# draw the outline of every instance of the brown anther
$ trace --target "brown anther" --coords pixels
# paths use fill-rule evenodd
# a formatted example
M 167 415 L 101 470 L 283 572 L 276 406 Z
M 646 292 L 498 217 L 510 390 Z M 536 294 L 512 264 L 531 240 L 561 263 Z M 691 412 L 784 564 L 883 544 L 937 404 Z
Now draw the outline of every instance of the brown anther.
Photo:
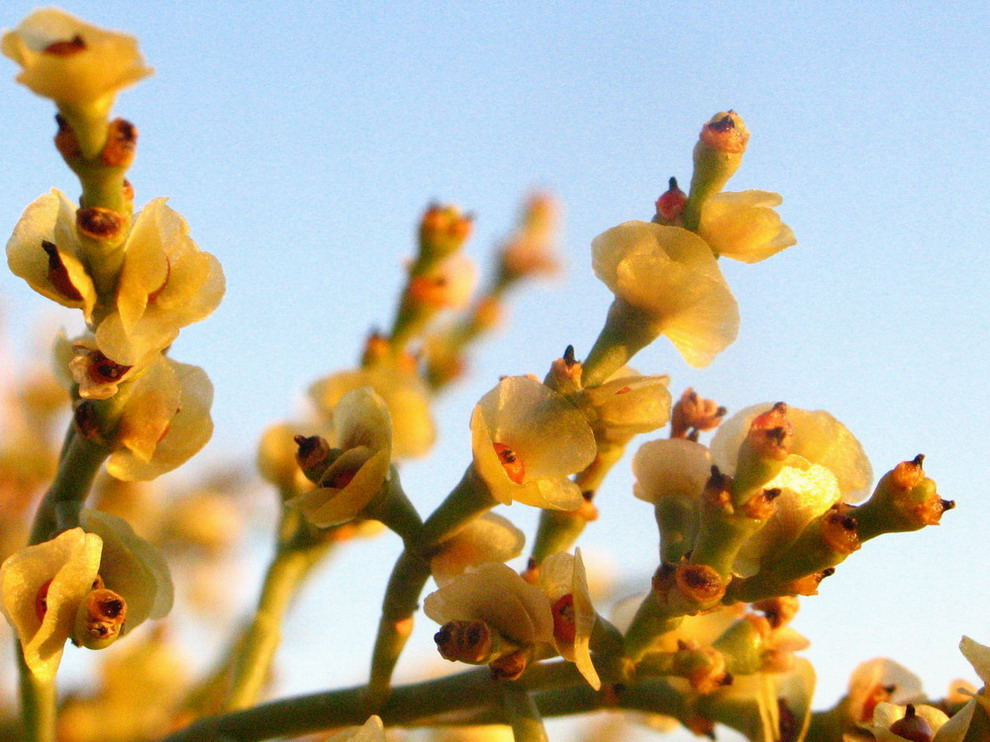
M 63 262 L 55 244 L 44 239 L 41 244 L 42 248 L 48 257 L 48 278 L 55 289 L 67 299 L 71 301 L 81 301 L 83 297 L 76 287 L 72 284 L 68 271 Z
M 832 575 L 835 571 L 835 567 L 829 567 L 825 569 L 811 574 L 793 581 L 789 586 L 789 591 L 798 595 L 809 596 L 818 594 L 818 587 L 823 579 Z
M 762 612 L 766 617 L 772 628 L 776 629 L 790 622 L 799 610 L 799 599 L 793 596 L 780 596 L 759 601 L 753 604 L 754 609 Z
M 95 240 L 104 241 L 113 240 L 121 236 L 125 225 L 125 219 L 118 212 L 102 207 L 91 207 L 78 209 L 76 217 L 77 229 L 85 236 Z
M 771 459 L 782 460 L 789 455 L 793 433 L 793 428 L 787 417 L 787 404 L 778 401 L 771 409 L 752 420 L 747 436 L 747 442 L 761 457 Z
M 715 401 L 701 398 L 690 386 L 682 394 L 679 400 L 673 407 L 671 413 L 671 438 L 687 438 L 696 440 L 699 432 L 711 430 L 719 425 L 727 412 L 726 408 L 718 405 Z
M 442 657 L 450 661 L 462 661 L 474 664 L 482 663 L 491 654 L 492 637 L 490 629 L 485 622 L 478 620 L 468 621 L 451 621 L 445 624 L 441 628 L 434 636 L 434 640 Z
M 525 470 L 523 462 L 519 460 L 518 456 L 509 446 L 499 442 L 494 442 L 493 447 L 506 474 L 511 481 L 517 484 L 522 484 L 525 476 Z
M 567 644 L 572 644 L 576 636 L 574 601 L 573 594 L 569 593 L 560 598 L 552 605 L 551 609 L 553 620 L 553 631 L 555 640 Z
M 922 717 L 918 716 L 914 704 L 906 704 L 905 716 L 891 724 L 889 731 L 911 742 L 932 742 L 934 733 L 927 721 Z
M 680 592 L 694 603 L 706 604 L 716 601 L 724 595 L 726 588 L 726 582 L 715 569 L 707 565 L 696 565 L 685 564 L 675 567 L 675 583 Z
M 48 610 L 47 601 L 47 595 L 52 582 L 50 578 L 40 586 L 36 594 L 35 603 L 35 613 L 38 620 L 42 622 Z
M 330 456 L 331 450 L 327 441 L 320 436 L 310 436 L 296 435 L 293 439 L 297 446 L 295 458 L 300 467 L 308 478 L 318 479 L 325 469 Z
M 571 366 L 578 362 L 575 356 L 575 350 L 573 345 L 569 344 L 565 349 L 562 357 L 565 363 L 569 366 Z
M 102 161 L 106 166 L 116 168 L 129 167 L 133 160 L 137 142 L 138 130 L 132 123 L 122 118 L 116 118 L 109 124 L 107 139 L 100 154 Z
M 860 548 L 860 544 L 857 521 L 847 513 L 848 506 L 838 503 L 823 517 L 821 528 L 823 539 L 830 550 L 839 554 L 848 554 Z
M 43 53 L 59 57 L 68 57 L 81 52 L 87 48 L 86 44 L 81 35 L 77 34 L 70 39 L 57 41 L 50 44 L 43 49 Z
M 910 508 L 913 518 L 919 523 L 925 526 L 938 525 L 942 515 L 945 511 L 954 508 L 955 504 L 954 501 L 944 500 L 936 495 L 920 503 L 913 504 Z
M 123 197 L 126 202 L 133 202 L 135 194 L 133 185 L 129 180 L 125 178 L 122 184 L 122 193 Z
M 94 640 L 104 640 L 115 636 L 120 633 L 126 620 L 127 608 L 125 600 L 112 590 L 102 588 L 93 590 L 84 598 L 83 630 Z
M 89 357 L 88 375 L 92 381 L 98 384 L 105 384 L 120 381 L 132 367 L 118 364 L 108 358 L 101 351 L 95 350 L 90 352 Z
M 529 661 L 529 657 L 527 653 L 523 651 L 518 651 L 499 658 L 489 664 L 493 678 L 501 680 L 515 680 L 519 678 L 527 668 Z

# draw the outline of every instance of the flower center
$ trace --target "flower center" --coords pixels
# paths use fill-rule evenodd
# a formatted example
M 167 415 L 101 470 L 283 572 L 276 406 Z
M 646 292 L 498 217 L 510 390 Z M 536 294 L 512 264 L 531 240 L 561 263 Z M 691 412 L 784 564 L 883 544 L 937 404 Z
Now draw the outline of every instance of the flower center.
M 576 633 L 575 615 L 573 594 L 568 593 L 557 600 L 551 608 L 554 626 L 554 636 L 557 641 L 568 644 L 574 643 Z
M 509 479 L 517 484 L 522 484 L 524 479 L 525 471 L 524 465 L 519 459 L 516 453 L 508 446 L 502 443 L 496 442 L 492 445 Z

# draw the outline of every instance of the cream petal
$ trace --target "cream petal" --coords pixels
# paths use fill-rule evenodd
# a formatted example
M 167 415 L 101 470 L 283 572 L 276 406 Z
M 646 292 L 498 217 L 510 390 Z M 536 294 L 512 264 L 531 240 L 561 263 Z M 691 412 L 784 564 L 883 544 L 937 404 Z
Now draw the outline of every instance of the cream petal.
M 72 633 L 78 605 L 91 589 L 99 570 L 102 542 L 98 535 L 84 533 L 80 527 L 64 532 L 51 541 L 24 548 L 7 558 L 0 567 L 0 606 L 8 620 L 18 633 L 26 663 L 34 675 L 43 680 L 53 679 L 58 669 L 65 641 Z M 37 618 L 35 606 L 39 590 L 48 580 L 47 611 L 41 621 Z
M 442 544 L 441 551 L 431 559 L 431 572 L 438 586 L 443 586 L 470 568 L 486 562 L 504 562 L 517 556 L 522 552 L 525 541 L 524 533 L 503 516 L 492 513 L 484 513 Z
M 107 588 L 121 595 L 127 603 L 127 619 L 123 632 L 130 632 L 148 618 L 156 619 L 164 617 L 171 610 L 174 592 L 172 582 L 166 562 L 158 550 L 148 542 L 138 536 L 126 521 L 116 516 L 96 510 L 83 510 L 80 516 L 80 523 L 88 532 L 97 534 L 103 541 L 103 553 L 100 566 L 100 574 Z
M 711 454 L 706 447 L 696 442 L 684 439 L 661 439 L 644 443 L 633 458 L 633 470 L 636 480 L 633 491 L 636 497 L 656 505 L 660 497 L 675 496 L 699 499 L 711 472 Z

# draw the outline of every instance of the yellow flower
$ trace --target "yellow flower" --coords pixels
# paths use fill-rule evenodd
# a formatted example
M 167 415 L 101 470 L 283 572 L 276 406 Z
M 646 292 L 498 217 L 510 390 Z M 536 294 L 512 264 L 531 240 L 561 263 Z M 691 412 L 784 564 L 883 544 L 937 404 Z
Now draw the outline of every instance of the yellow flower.
M 617 296 L 610 315 L 626 304 L 636 313 L 637 331 L 650 336 L 667 335 L 688 364 L 697 367 L 706 366 L 737 337 L 739 321 L 737 305 L 709 247 L 700 237 L 682 228 L 630 220 L 597 236 L 592 243 L 594 272 Z
M 84 265 L 82 250 L 76 231 L 76 206 L 59 190 L 53 188 L 50 193 L 42 195 L 26 208 L 15 227 L 6 247 L 8 264 L 12 272 L 23 279 L 37 292 L 64 306 L 82 310 L 85 320 L 90 321 L 97 296 L 93 282 Z
M 897 704 L 905 704 L 924 698 L 921 680 L 907 668 L 887 658 L 874 658 L 858 665 L 850 676 L 847 693 L 848 702 L 847 707 L 848 720 L 853 724 L 871 723 L 877 706 L 880 702 L 889 702 Z
M 636 434 L 651 432 L 665 425 L 670 418 L 671 398 L 668 388 L 669 376 L 644 376 L 632 368 L 624 366 L 602 385 L 582 390 L 575 398 L 575 404 L 585 412 L 599 443 L 625 444 Z
M 346 394 L 335 406 L 333 420 L 334 436 L 338 452 L 325 471 L 317 488 L 289 500 L 288 504 L 299 508 L 308 521 L 319 527 L 339 525 L 353 520 L 381 490 L 388 476 L 391 462 L 392 432 L 388 409 L 383 399 L 367 386 Z
M 563 397 L 539 382 L 525 377 L 507 377 L 481 399 L 475 407 L 471 419 L 473 461 L 475 469 L 497 501 L 505 505 L 515 501 L 543 508 L 572 510 L 582 503 L 580 488 L 566 477 L 583 469 L 593 461 L 596 451 L 594 435 L 583 414 Z
M 362 387 L 369 387 L 385 401 L 391 421 L 393 454 L 396 458 L 420 457 L 428 453 L 435 439 L 435 428 L 430 412 L 428 391 L 414 371 L 407 371 L 388 363 L 378 363 L 365 368 L 339 372 L 314 383 L 309 391 L 309 395 L 321 413 L 332 419 L 335 407 L 346 393 Z
M 87 533 L 99 536 L 102 541 L 102 555 L 98 572 L 106 587 L 124 598 L 127 604 L 127 620 L 121 631 L 122 635 L 128 633 L 146 620 L 162 618 L 171 610 L 173 599 L 173 587 L 169 571 L 164 559 L 155 547 L 137 535 L 126 521 L 116 516 L 96 510 L 86 509 L 80 515 L 80 524 Z
M 159 355 L 134 381 L 115 433 L 116 449 L 107 461 L 107 470 L 112 476 L 126 481 L 149 480 L 180 466 L 204 446 L 212 434 L 213 424 L 209 413 L 212 402 L 213 387 L 206 373 L 199 367 L 180 363 Z
M 425 598 L 424 611 L 428 617 L 442 625 L 452 621 L 483 621 L 492 629 L 521 647 L 542 643 L 553 644 L 553 620 L 549 604 L 543 593 L 506 565 L 499 563 L 488 563 L 464 573 Z
M 948 720 L 947 715 L 939 709 L 925 704 L 903 706 L 887 702 L 879 702 L 876 707 L 872 724 L 866 725 L 866 729 L 880 742 L 902 742 L 906 739 L 924 739 L 924 736 L 903 736 L 907 734 L 926 734 L 928 739 L 942 728 Z M 939 735 L 938 740 L 946 739 L 944 735 Z
M 151 74 L 153 70 L 145 66 L 134 37 L 92 26 L 58 9 L 48 8 L 37 10 L 24 19 L 17 29 L 5 33 L 0 44 L 2 53 L 19 64 L 23 69 L 16 79 L 39 95 L 54 100 L 80 137 L 86 157 L 93 157 L 106 135 L 105 122 L 118 92 Z M 101 120 L 104 128 L 90 142 L 83 134 L 89 127 L 98 128 Z
M 431 558 L 430 566 L 432 575 L 438 586 L 442 587 L 469 569 L 483 563 L 494 562 L 503 563 L 521 554 L 525 539 L 524 533 L 505 518 L 493 513 L 486 513 L 471 522 L 452 537 L 441 544 L 439 552 Z
M 637 452 L 633 460 L 633 470 L 636 480 L 633 491 L 635 496 L 656 506 L 663 497 L 680 497 L 692 502 L 698 502 L 711 473 L 711 455 L 704 445 L 685 439 L 661 439 L 644 443 Z
M 96 332 L 97 344 L 102 352 L 118 363 L 132 365 L 149 352 L 160 350 L 171 344 L 182 327 L 204 319 L 216 309 L 225 293 L 225 279 L 219 262 L 213 255 L 202 251 L 188 235 L 188 224 L 178 213 L 167 206 L 164 197 L 150 202 L 137 216 L 126 240 L 124 258 L 116 290 L 116 310 L 100 322 Z
M 763 191 L 749 190 L 741 192 L 723 192 L 717 194 L 704 203 L 698 233 L 710 246 L 717 255 L 749 263 L 759 262 L 796 243 L 792 229 L 783 223 L 773 207 L 780 205 L 782 199 L 779 194 Z
M 538 585 L 550 603 L 554 624 L 554 642 L 557 650 L 564 659 L 575 663 L 579 671 L 593 689 L 600 690 L 601 681 L 592 662 L 590 652 L 590 638 L 597 618 L 597 614 L 591 600 L 586 573 L 580 551 L 578 548 L 574 555 L 559 553 L 546 558 L 540 565 Z
M 855 501 L 866 495 L 872 479 L 872 470 L 861 445 L 848 429 L 829 413 L 821 410 L 810 411 L 788 406 L 786 416 L 794 430 L 789 442 L 791 452 L 779 473 L 763 486 L 767 489 L 779 489 L 782 493 L 774 499 L 775 511 L 763 527 L 747 540 L 740 549 L 733 570 L 738 576 L 750 576 L 756 573 L 764 557 L 781 551 L 794 542 L 805 527 L 814 519 L 827 511 L 840 500 Z M 735 414 L 721 425 L 712 440 L 711 449 L 715 463 L 723 473 L 732 474 L 736 471 L 739 448 L 753 419 L 773 406 L 768 403 L 749 407 Z
M 26 664 L 40 680 L 54 679 L 60 662 L 65 641 L 72 635 L 78 606 L 92 589 L 100 568 L 102 541 L 98 535 L 85 533 L 81 528 L 73 528 L 49 541 L 24 548 L 7 558 L 0 567 L 0 593 L 3 613 L 18 635 Z

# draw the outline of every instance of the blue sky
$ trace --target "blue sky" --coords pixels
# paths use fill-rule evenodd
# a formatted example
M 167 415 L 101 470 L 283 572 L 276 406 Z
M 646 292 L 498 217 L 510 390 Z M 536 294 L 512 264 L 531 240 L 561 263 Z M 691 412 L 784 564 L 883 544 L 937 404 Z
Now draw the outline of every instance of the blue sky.
M 62 7 L 93 22 L 134 32 L 157 75 L 121 95 L 115 112 L 137 123 L 142 137 L 132 176 L 139 204 L 163 194 L 188 220 L 197 243 L 221 258 L 229 293 L 215 316 L 184 331 L 172 355 L 206 368 L 214 382 L 216 434 L 201 461 L 249 458 L 262 427 L 296 412 L 311 380 L 354 363 L 367 328 L 389 323 L 419 211 L 432 199 L 455 202 L 478 215 L 469 251 L 483 266 L 490 247 L 511 228 L 521 197 L 534 186 L 552 189 L 566 204 L 565 276 L 516 296 L 507 327 L 477 351 L 473 377 L 439 401 L 441 441 L 432 460 L 405 468 L 407 488 L 426 511 L 455 483 L 468 459 L 467 422 L 472 404 L 505 373 L 542 372 L 569 342 L 583 355 L 594 340 L 611 296 L 590 272 L 589 243 L 596 234 L 627 219 L 648 219 L 669 175 L 689 181 L 691 149 L 701 123 L 717 110 L 736 108 L 753 132 L 746 158 L 730 189 L 760 188 L 783 193 L 781 213 L 800 243 L 763 264 L 722 266 L 742 308 L 740 339 L 705 370 L 690 369 L 663 340 L 643 351 L 633 364 L 646 373 L 670 373 L 675 391 L 690 385 L 733 410 L 767 399 L 831 411 L 861 439 L 878 474 L 923 451 L 929 473 L 958 505 L 939 528 L 871 541 L 806 603 L 796 625 L 815 642 L 809 654 L 820 668 L 820 705 L 832 704 L 858 660 L 886 653 L 921 673 L 933 695 L 969 669 L 954 649 L 962 632 L 990 644 L 983 574 L 990 560 L 984 525 L 990 517 L 982 482 L 987 458 L 986 328 L 989 142 L 982 103 L 990 84 L 990 6 L 978 0 L 954 3 L 607 3 L 157 2 L 134 0 L 122 5 L 67 1 Z M 9 230 L 26 204 L 53 185 L 75 195 L 77 186 L 51 147 L 51 106 L 13 84 L 14 65 L 7 63 L 0 87 L 0 134 L 5 144 L 0 214 Z M 652 517 L 631 496 L 627 461 L 601 492 L 602 518 L 587 536 L 588 551 L 610 551 L 617 573 L 644 582 L 656 558 Z M 313 594 L 347 596 L 342 602 L 373 615 L 380 596 L 343 592 L 349 570 L 363 570 L 365 584 L 386 574 L 398 544 L 384 537 L 329 568 Z M 304 653 L 286 655 L 302 672 L 286 672 L 286 689 L 299 690 L 358 679 L 359 673 L 317 675 L 333 658 L 318 654 L 312 620 L 326 609 L 307 597 L 300 606 L 299 634 L 310 642 Z M 0 274 L 0 306 L 5 327 L 23 347 L 48 305 L 8 274 Z M 33 5 L 7 0 L 0 25 L 13 26 Z M 360 622 L 352 643 L 370 647 L 372 618 Z M 524 524 L 535 519 L 518 504 L 506 513 Z

